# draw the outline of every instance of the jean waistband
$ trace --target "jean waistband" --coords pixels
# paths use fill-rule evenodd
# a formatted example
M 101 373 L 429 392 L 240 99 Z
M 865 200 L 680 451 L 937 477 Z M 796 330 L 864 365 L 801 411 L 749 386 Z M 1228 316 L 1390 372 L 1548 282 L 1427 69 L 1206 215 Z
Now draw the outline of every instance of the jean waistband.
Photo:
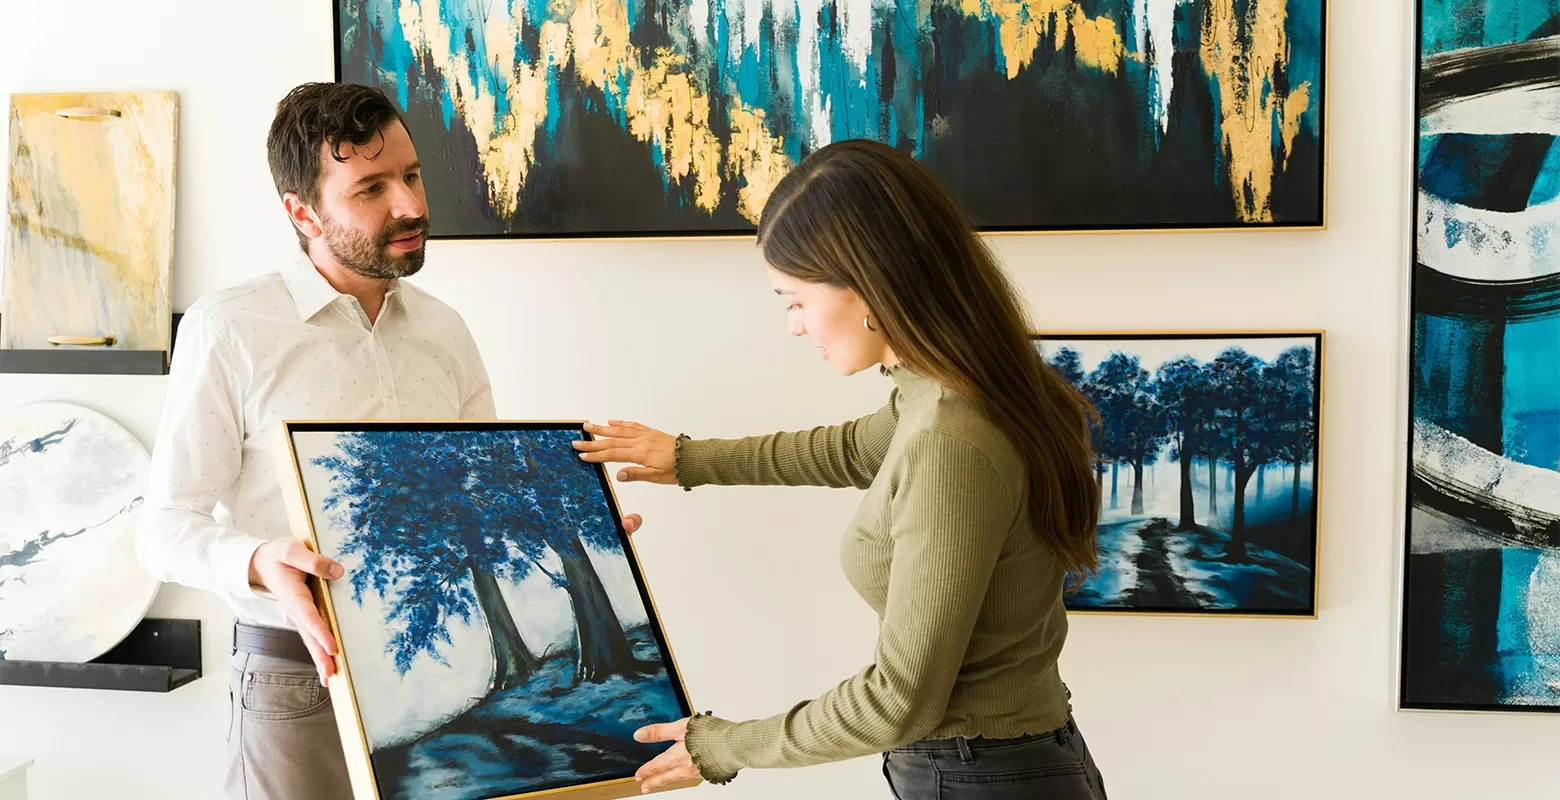
M 973 751 L 1000 749 L 1019 746 L 1036 742 L 1063 739 L 1069 734 L 1077 730 L 1073 719 L 1070 715 L 1064 725 L 1050 731 L 1010 738 L 994 739 L 990 738 L 957 736 L 949 738 L 920 740 L 894 749 L 890 752 L 919 753 L 941 753 L 965 755 Z

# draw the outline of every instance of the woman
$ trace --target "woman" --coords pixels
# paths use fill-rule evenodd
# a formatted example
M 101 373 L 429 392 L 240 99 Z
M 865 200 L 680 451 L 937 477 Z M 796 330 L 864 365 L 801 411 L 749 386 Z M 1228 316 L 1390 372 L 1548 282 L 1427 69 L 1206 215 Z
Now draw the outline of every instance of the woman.
M 1092 465 L 1086 400 L 1047 368 L 1030 344 L 1019 298 L 961 211 L 923 166 L 891 147 L 862 140 L 827 145 L 783 178 L 764 209 L 757 236 L 775 292 L 787 299 L 790 333 L 808 336 L 842 376 L 877 366 L 896 384 L 887 405 L 872 415 L 833 427 L 735 440 L 688 440 L 626 421 L 588 428 L 598 439 L 575 444 L 586 461 L 633 463 L 617 477 L 666 484 L 855 486 L 866 491 L 841 552 L 849 582 L 882 619 L 873 665 L 826 694 L 769 719 L 736 723 L 705 715 L 645 728 L 636 738 L 677 743 L 638 771 L 645 790 L 694 777 L 724 784 L 745 768 L 796 767 L 884 752 L 884 773 L 899 800 L 1010 798 L 1069 800 L 1106 798 L 1101 779 L 1070 715 L 1069 695 L 1056 667 L 1067 626 L 1062 599 L 1065 574 L 1094 570 L 1098 492 Z

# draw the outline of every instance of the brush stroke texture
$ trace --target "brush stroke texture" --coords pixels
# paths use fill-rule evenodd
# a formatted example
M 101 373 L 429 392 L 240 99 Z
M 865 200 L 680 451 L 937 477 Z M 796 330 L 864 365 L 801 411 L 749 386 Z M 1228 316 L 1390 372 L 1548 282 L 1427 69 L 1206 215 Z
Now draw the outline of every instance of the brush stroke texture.
M 430 190 L 451 217 L 435 221 L 435 235 L 673 233 L 751 230 L 777 180 L 804 156 L 833 141 L 864 136 L 893 144 L 927 163 L 968 204 L 984 228 L 1147 227 L 1320 222 L 1322 0 L 902 0 L 493 0 L 338 0 L 341 77 L 383 86 L 407 110 L 414 133 L 444 169 L 430 171 Z M 1123 194 L 1154 196 L 1122 203 Z M 1087 167 L 1074 175 L 1064 161 Z

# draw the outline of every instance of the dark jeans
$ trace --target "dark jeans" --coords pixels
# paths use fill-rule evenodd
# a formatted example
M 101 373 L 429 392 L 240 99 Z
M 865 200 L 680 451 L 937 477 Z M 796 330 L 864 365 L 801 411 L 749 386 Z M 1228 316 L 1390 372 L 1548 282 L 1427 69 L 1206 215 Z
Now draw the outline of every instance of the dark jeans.
M 921 741 L 884 754 L 884 773 L 896 800 L 1107 800 L 1104 784 L 1075 722 L 1070 716 L 1066 725 L 1052 732 L 1011 739 L 950 739 Z

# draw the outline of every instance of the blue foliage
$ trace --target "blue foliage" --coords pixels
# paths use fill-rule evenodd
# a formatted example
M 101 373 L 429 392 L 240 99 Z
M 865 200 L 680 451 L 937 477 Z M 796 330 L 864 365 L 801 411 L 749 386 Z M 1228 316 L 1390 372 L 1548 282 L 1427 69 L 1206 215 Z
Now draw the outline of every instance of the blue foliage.
M 546 549 L 578 548 L 581 542 L 609 552 L 621 552 L 616 526 L 592 467 L 579 461 L 568 443 L 580 435 L 559 430 L 429 431 L 383 430 L 340 434 L 336 439 L 338 454 L 315 458 L 313 463 L 331 472 L 331 488 L 323 506 L 347 532 L 337 557 L 357 556 L 363 564 L 351 573 L 354 600 L 360 604 L 368 591 L 387 601 L 386 623 L 394 634 L 386 646 L 403 676 L 420 653 L 442 662 L 438 645 L 451 643 L 447 630 L 452 619 L 469 623 L 478 605 L 471 578 L 477 570 L 519 581 L 539 569 Z M 562 586 L 562 577 L 547 573 L 555 585 Z

